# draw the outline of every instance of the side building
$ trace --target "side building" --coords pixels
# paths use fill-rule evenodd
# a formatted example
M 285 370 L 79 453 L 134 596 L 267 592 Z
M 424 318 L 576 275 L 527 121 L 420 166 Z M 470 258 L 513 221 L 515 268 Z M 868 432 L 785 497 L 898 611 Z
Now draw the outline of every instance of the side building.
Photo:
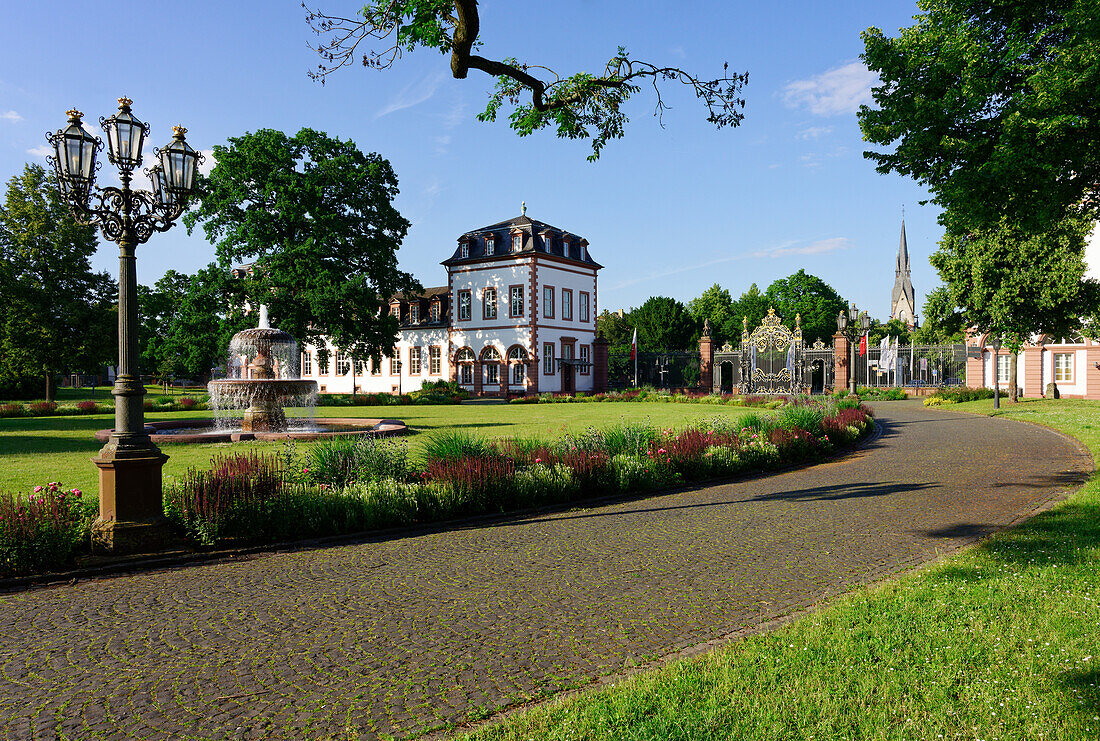
M 416 296 L 393 296 L 389 310 L 401 323 L 397 347 L 376 366 L 368 360 L 352 359 L 330 347 L 330 363 L 321 366 L 316 345 L 302 347 L 301 377 L 315 379 L 323 393 L 400 393 L 419 389 L 423 381 L 453 380 L 476 395 L 495 396 L 602 390 L 606 387 L 606 349 L 596 341 L 597 274 L 601 266 L 590 257 L 586 239 L 526 216 L 526 208 L 522 216 L 461 234 L 453 254 L 442 262 L 447 271 L 447 285 L 428 289 Z

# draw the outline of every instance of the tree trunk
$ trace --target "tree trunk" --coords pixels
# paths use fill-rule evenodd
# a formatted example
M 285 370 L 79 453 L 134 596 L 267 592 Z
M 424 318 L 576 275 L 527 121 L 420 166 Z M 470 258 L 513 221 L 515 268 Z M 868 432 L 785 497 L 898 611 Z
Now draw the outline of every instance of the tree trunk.
M 1010 373 L 1009 371 L 1011 385 L 1010 388 L 1010 399 L 1012 403 L 1018 403 L 1018 397 L 1017 369 L 1018 359 L 1018 355 L 1014 350 L 1010 357 Z
M 53 373 L 47 372 L 45 375 L 45 399 L 47 402 L 51 402 L 55 401 L 56 393 L 56 378 Z
M 1001 346 L 999 340 L 993 344 L 993 366 L 992 371 L 994 386 L 993 409 L 1000 409 L 1000 390 L 999 383 L 998 362 L 999 352 Z

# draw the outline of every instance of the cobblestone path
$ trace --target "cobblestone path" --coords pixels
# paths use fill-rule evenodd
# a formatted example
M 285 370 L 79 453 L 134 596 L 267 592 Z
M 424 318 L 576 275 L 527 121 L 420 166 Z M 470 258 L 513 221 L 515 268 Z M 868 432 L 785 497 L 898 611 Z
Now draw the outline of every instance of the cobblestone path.
M 0 595 L 0 739 L 366 738 L 409 734 L 471 719 L 735 631 L 956 548 L 1058 496 L 1091 469 L 1091 459 L 1069 440 L 1040 428 L 996 419 L 924 410 L 917 403 L 878 404 L 884 434 L 867 448 L 845 459 L 774 476 L 583 509 L 315 550 L 266 554 L 246 561 L 199 565 Z

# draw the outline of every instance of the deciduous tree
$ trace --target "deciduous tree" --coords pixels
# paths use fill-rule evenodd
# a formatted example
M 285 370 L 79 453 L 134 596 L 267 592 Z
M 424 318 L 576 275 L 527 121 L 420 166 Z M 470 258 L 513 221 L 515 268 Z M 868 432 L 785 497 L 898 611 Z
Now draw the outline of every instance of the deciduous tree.
M 766 290 L 766 297 L 770 305 L 783 320 L 786 325 L 793 328 L 796 314 L 801 316 L 802 335 L 807 345 L 820 338 L 827 343 L 836 330 L 836 321 L 839 312 L 847 307 L 845 300 L 830 286 L 819 278 L 801 269 L 790 276 L 774 281 Z
M 719 128 L 739 125 L 745 103 L 740 92 L 748 80 L 748 73 L 729 73 L 727 63 L 721 76 L 707 81 L 677 67 L 659 65 L 633 58 L 620 46 L 600 74 L 581 72 L 563 76 L 544 66 L 522 61 L 514 57 L 490 58 L 477 54 L 484 45 L 477 0 L 372 0 L 352 17 L 334 16 L 307 9 L 307 21 L 320 38 L 315 48 L 322 60 L 311 76 L 323 82 L 326 77 L 343 67 L 357 64 L 376 69 L 388 69 L 403 53 L 423 46 L 449 56 L 452 77 L 464 80 L 472 69 L 493 76 L 496 86 L 478 120 L 493 121 L 504 104 L 511 105 L 510 126 L 520 137 L 551 126 L 561 138 L 591 140 L 593 161 L 609 140 L 622 137 L 627 119 L 623 106 L 645 84 L 651 86 L 656 97 L 655 113 L 659 118 L 666 107 L 659 84 L 671 80 L 688 86 L 707 108 L 707 120 Z
M 22 174 L 10 178 L 0 214 L 0 355 L 0 383 L 9 384 L 28 376 L 36 376 L 44 381 L 46 400 L 54 400 L 56 375 L 68 372 L 100 371 L 114 357 L 117 289 L 109 274 L 92 272 L 90 260 L 97 247 L 94 228 L 76 223 L 41 165 L 27 165 Z
M 351 141 L 343 141 L 305 127 L 293 137 L 269 128 L 230 139 L 227 146 L 213 148 L 217 164 L 203 183 L 201 207 L 184 217 L 189 229 L 202 222 L 207 239 L 215 244 L 220 267 L 227 272 L 231 266 L 249 262 L 253 268 L 246 277 L 230 283 L 230 294 L 238 304 L 269 304 L 274 324 L 303 341 L 319 342 L 323 336 L 353 357 L 377 359 L 394 348 L 398 321 L 381 310 L 388 298 L 401 291 L 420 290 L 414 278 L 397 268 L 396 252 L 410 225 L 391 204 L 398 191 L 397 179 L 388 161 L 376 153 L 364 154 Z

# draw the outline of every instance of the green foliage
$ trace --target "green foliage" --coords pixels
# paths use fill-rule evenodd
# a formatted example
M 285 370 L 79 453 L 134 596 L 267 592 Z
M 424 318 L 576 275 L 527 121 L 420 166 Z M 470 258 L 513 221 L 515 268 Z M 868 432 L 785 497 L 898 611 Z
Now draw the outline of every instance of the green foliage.
M 398 320 L 381 310 L 388 298 L 398 292 L 420 290 L 413 277 L 397 268 L 396 252 L 410 225 L 391 204 L 398 192 L 396 177 L 388 161 L 377 154 L 362 154 L 354 144 L 305 127 L 293 137 L 268 128 L 229 139 L 228 146 L 214 146 L 215 168 L 202 183 L 202 205 L 184 217 L 189 229 L 202 222 L 207 239 L 215 244 L 221 270 L 243 263 L 253 264 L 249 275 L 229 283 L 228 290 L 236 305 L 266 303 L 275 323 L 302 342 L 320 343 L 323 336 L 351 356 L 376 360 L 394 347 Z
M 669 351 L 694 349 L 697 345 L 701 327 L 697 325 L 682 303 L 669 297 L 657 296 L 650 298 L 641 306 L 630 311 L 628 322 L 638 330 L 639 350 L 658 351 Z
M 740 339 L 742 328 L 740 315 L 729 291 L 715 283 L 699 296 L 687 303 L 687 310 L 701 328 L 706 320 L 710 322 L 712 340 L 718 346 L 727 341 L 735 342 Z
M 488 441 L 465 430 L 457 429 L 448 429 L 436 433 L 430 436 L 424 444 L 423 453 L 428 461 L 452 461 L 467 457 L 484 457 L 496 455 L 496 451 Z
M 908 398 L 907 393 L 899 388 L 891 387 L 884 388 L 868 387 L 859 387 L 857 390 L 857 396 L 864 400 L 880 401 L 889 400 L 903 400 Z
M 54 400 L 56 375 L 71 372 L 99 372 L 114 355 L 117 320 L 115 309 L 117 289 L 109 274 L 92 272 L 90 259 L 98 247 L 94 228 L 76 223 L 43 167 L 27 164 L 22 174 L 10 178 L 0 212 L 0 353 L 0 386 L 17 386 L 22 378 L 37 377 L 45 382 L 47 400 Z
M 962 342 L 964 335 L 962 314 L 958 312 L 946 287 L 938 286 L 926 294 L 922 314 L 922 325 L 911 332 L 912 344 L 922 344 L 926 345 Z
M 25 498 L 0 491 L 0 578 L 15 576 L 58 568 L 70 562 L 73 556 L 87 545 L 89 524 L 94 512 L 82 498 L 82 493 L 77 489 L 64 490 L 59 483 L 53 482 L 46 485 L 35 487 L 36 491 Z
M 1100 138 L 1100 102 L 1094 92 L 1100 88 L 1100 8 L 1095 0 L 920 0 L 916 23 L 889 39 L 876 27 L 863 32 L 865 63 L 882 81 L 873 91 L 876 108 L 862 106 L 858 115 L 865 140 L 884 146 L 896 145 L 893 152 L 866 152 L 881 173 L 896 172 L 913 177 L 932 191 L 935 202 L 945 207 L 944 223 L 959 232 L 1005 220 L 1031 230 L 1046 230 L 1085 198 L 1094 219 L 1099 205 L 1096 183 L 1100 183 L 1100 155 L 1094 143 Z
M 801 404 L 784 407 L 778 411 L 775 419 L 780 426 L 789 429 L 800 429 L 815 435 L 822 435 L 822 421 L 825 416 L 825 409 L 817 406 Z
M 898 341 L 903 345 L 907 345 L 912 344 L 911 335 L 911 331 L 905 323 L 898 319 L 893 318 L 884 324 L 873 321 L 868 333 L 868 338 L 869 346 L 875 346 L 879 345 L 884 337 L 888 336 Z
M 947 232 L 930 260 L 946 285 L 947 302 L 961 308 L 962 316 L 967 324 L 1018 351 L 1023 341 L 1033 333 L 1045 333 L 1063 337 L 1079 329 L 1081 317 L 1093 311 L 1100 300 L 1100 289 L 1095 280 L 1085 280 L 1084 246 L 1091 223 L 1081 217 L 1063 220 L 1044 232 L 1025 232 L 1002 221 L 998 226 L 961 233 Z
M 793 328 L 796 314 L 801 316 L 802 336 L 808 345 L 819 339 L 827 343 L 835 332 L 838 313 L 847 308 L 847 303 L 834 289 L 819 278 L 800 270 L 786 278 L 776 280 L 767 288 L 766 297 L 769 304 L 783 320 L 785 325 Z M 750 324 L 750 332 L 754 326 Z
M 748 82 L 748 74 L 728 73 L 728 64 L 719 78 L 704 81 L 678 68 L 659 66 L 631 58 L 621 45 L 600 76 L 584 72 L 562 76 L 540 65 L 530 65 L 515 58 L 488 59 L 473 52 L 481 46 L 479 4 L 474 0 L 373 0 L 352 18 L 307 11 L 307 21 L 322 38 L 315 48 L 323 60 L 310 75 L 323 82 L 328 75 L 345 66 L 359 63 L 375 69 L 387 69 L 401 54 L 422 46 L 450 55 L 451 74 L 457 79 L 465 79 L 472 68 L 494 77 L 495 86 L 484 111 L 477 116 L 480 121 L 494 121 L 504 104 L 511 106 L 510 127 L 521 137 L 545 128 L 553 128 L 560 138 L 590 140 L 593 150 L 588 160 L 596 160 L 607 141 L 622 137 L 627 119 L 622 107 L 646 82 L 657 95 L 656 114 L 665 109 L 658 83 L 672 80 L 690 87 L 707 108 L 707 121 L 719 128 L 740 124 L 745 101 L 740 96 L 741 87 Z M 383 41 L 382 48 L 364 52 L 359 43 L 365 38 Z M 547 80 L 534 76 L 546 71 Z
M 377 438 L 373 436 L 346 436 L 330 438 L 319 442 L 310 449 L 307 465 L 304 470 L 307 480 L 332 486 L 343 487 L 355 482 L 387 478 L 403 481 L 410 475 L 407 444 L 387 438 Z

